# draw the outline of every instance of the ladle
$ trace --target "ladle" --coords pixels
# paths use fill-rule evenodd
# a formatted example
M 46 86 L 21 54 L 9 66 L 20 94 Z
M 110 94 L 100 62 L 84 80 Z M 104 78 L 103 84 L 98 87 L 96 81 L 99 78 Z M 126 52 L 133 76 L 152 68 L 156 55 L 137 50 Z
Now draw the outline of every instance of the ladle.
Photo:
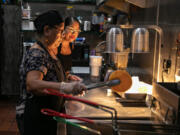
M 113 72 L 110 75 L 108 81 L 109 79 L 109 81 L 97 83 L 94 83 L 86 86 L 88 90 L 89 90 L 100 87 L 107 86 L 112 87 L 110 88 L 116 92 L 124 92 L 130 88 L 132 84 L 132 80 L 131 77 L 127 71 L 123 70 L 117 70 Z

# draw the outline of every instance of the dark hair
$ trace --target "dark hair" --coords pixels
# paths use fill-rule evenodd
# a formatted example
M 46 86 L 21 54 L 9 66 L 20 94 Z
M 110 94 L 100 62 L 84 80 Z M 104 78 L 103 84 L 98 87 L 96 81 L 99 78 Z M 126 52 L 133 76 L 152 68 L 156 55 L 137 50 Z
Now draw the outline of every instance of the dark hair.
M 80 24 L 79 20 L 77 18 L 73 17 L 67 17 L 65 20 L 65 27 L 68 26 L 72 25 L 74 22 L 78 22 Z
M 64 22 L 62 17 L 59 13 L 58 11 L 54 10 L 50 10 L 46 12 L 39 15 L 34 21 L 34 25 L 38 34 L 43 34 L 43 30 L 45 25 L 47 25 L 51 27 L 56 26 L 54 25 L 58 25 L 63 22 Z

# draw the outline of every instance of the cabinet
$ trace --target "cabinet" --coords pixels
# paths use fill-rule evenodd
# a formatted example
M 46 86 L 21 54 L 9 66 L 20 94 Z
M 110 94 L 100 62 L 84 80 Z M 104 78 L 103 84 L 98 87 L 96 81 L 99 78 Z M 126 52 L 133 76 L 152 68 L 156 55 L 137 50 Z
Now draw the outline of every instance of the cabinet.
M 21 9 L 19 6 L 15 5 L 1 5 L 3 12 L 2 20 L 3 20 L 2 28 L 3 34 L 2 38 L 3 42 L 1 45 L 1 70 L 1 85 L 0 87 L 2 96 L 3 95 L 18 95 L 20 91 L 19 80 L 19 66 L 21 62 L 22 55 L 22 51 L 21 32 Z

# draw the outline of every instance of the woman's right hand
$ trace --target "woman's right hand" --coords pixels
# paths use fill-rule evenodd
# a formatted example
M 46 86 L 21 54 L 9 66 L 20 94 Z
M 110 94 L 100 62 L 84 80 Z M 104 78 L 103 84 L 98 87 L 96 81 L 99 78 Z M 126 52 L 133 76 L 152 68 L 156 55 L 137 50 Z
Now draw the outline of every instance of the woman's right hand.
M 61 82 L 60 87 L 60 92 L 62 92 L 66 94 L 71 94 L 76 95 L 83 94 L 83 92 L 87 89 L 85 85 L 83 83 L 77 82 L 73 82 L 69 83 Z
M 82 82 L 83 80 L 79 77 L 78 76 L 69 74 L 68 76 L 68 80 L 73 81 L 78 81 Z

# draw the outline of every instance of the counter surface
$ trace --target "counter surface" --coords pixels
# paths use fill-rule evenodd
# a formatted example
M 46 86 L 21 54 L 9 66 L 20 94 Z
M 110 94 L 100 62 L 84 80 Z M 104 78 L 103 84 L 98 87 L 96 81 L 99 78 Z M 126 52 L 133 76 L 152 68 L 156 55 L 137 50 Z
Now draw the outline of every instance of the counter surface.
M 124 117 L 131 118 L 138 118 L 136 117 L 145 118 L 150 118 L 151 116 L 151 112 L 149 108 L 147 107 L 125 107 L 120 103 L 116 101 L 116 98 L 120 98 L 113 92 L 108 92 L 108 87 L 101 87 L 103 88 L 98 88 L 90 90 L 82 97 L 77 97 L 79 98 L 95 102 L 99 104 L 100 104 L 115 108 L 117 110 L 119 119 L 120 118 L 126 118 Z M 108 113 L 101 110 L 87 105 L 76 101 L 68 101 L 66 104 L 66 108 L 67 114 L 79 117 L 96 118 L 107 118 L 112 116 Z

